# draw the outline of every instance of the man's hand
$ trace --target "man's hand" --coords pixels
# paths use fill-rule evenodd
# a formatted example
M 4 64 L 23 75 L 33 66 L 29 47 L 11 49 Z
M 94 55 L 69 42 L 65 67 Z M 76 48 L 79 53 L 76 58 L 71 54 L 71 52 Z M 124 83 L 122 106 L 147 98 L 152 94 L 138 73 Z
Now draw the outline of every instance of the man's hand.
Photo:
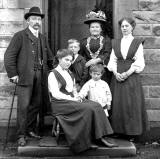
M 15 76 L 11 78 L 10 77 L 10 82 L 14 83 L 18 83 L 19 79 L 19 78 L 18 74 L 17 76 Z

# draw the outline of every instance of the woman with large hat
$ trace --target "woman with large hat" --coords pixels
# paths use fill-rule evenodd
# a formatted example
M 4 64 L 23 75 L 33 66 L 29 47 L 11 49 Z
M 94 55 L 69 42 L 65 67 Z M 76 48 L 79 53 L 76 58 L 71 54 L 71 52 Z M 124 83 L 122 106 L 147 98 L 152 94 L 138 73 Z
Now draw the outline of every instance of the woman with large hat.
M 81 45 L 80 52 L 79 52 L 86 60 L 87 61 L 86 66 L 89 67 L 92 65 L 99 63 L 101 63 L 107 65 L 108 63 L 111 51 L 111 43 L 110 39 L 106 34 L 106 37 L 103 33 L 104 31 L 104 27 L 106 23 L 106 17 L 103 11 L 96 11 L 98 12 L 91 11 L 90 13 L 86 15 L 86 20 L 83 22 L 88 25 L 89 25 L 89 33 L 90 33 L 89 37 L 85 38 L 81 41 Z M 111 71 L 110 73 L 106 67 L 105 72 L 105 73 L 102 78 L 103 79 L 107 82 L 110 83 L 111 77 Z

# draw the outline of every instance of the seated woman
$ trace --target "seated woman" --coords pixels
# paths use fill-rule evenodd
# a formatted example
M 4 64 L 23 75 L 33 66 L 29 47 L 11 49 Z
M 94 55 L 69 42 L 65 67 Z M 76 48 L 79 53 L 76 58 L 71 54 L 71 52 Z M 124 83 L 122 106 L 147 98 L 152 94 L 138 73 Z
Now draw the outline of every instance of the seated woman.
M 49 90 L 51 94 L 51 101 L 52 113 L 56 117 L 62 128 L 65 134 L 66 139 L 68 144 L 73 152 L 78 153 L 86 150 L 92 147 L 92 143 L 97 141 L 108 147 L 114 147 L 115 144 L 108 142 L 104 137 L 108 135 L 113 133 L 112 129 L 103 109 L 98 103 L 88 100 L 83 101 L 79 101 L 77 97 L 76 98 L 76 93 L 74 83 L 74 78 L 71 73 L 68 69 L 70 66 L 73 59 L 73 53 L 66 49 L 62 49 L 57 52 L 57 56 L 59 63 L 57 67 L 49 74 L 48 81 Z

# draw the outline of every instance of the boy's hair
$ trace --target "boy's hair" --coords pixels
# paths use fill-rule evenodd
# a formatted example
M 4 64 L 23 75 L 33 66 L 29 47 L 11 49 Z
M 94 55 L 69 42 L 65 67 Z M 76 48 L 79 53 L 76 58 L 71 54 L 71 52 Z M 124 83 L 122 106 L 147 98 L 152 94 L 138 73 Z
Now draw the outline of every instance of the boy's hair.
M 68 41 L 68 45 L 69 45 L 73 43 L 77 43 L 80 47 L 80 42 L 76 39 L 69 39 Z
M 104 68 L 102 64 L 94 64 L 96 65 L 92 65 L 89 70 L 90 73 L 95 72 L 101 72 L 102 75 L 105 71 Z
M 74 56 L 73 52 L 67 49 L 59 49 L 57 52 L 57 56 L 56 54 L 57 59 L 60 59 L 69 55 L 71 55 L 74 60 Z

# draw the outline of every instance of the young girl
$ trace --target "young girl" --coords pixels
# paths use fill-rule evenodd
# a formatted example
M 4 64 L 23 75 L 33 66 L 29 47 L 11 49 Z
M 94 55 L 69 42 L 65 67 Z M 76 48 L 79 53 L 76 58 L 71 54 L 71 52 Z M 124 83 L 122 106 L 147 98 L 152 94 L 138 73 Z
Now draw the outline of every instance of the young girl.
M 88 77 L 88 70 L 86 66 L 85 67 L 86 61 L 81 55 L 78 54 L 78 53 L 80 49 L 80 44 L 78 40 L 74 39 L 70 39 L 69 41 L 68 39 L 68 49 L 72 51 L 74 55 L 74 59 L 69 69 L 71 70 L 71 71 L 74 75 L 76 83 L 77 91 L 81 90 L 80 89 L 86 81 Z
M 79 96 L 82 100 L 83 99 L 87 96 L 88 96 L 88 99 L 99 103 L 103 108 L 107 116 L 109 116 L 108 113 L 108 111 L 110 108 L 112 97 L 109 86 L 108 85 L 104 80 L 101 80 L 101 78 L 104 72 L 104 68 L 103 65 L 99 64 L 97 64 L 90 67 L 90 71 L 89 71 L 91 78 L 88 82 L 86 82 L 80 91 Z

